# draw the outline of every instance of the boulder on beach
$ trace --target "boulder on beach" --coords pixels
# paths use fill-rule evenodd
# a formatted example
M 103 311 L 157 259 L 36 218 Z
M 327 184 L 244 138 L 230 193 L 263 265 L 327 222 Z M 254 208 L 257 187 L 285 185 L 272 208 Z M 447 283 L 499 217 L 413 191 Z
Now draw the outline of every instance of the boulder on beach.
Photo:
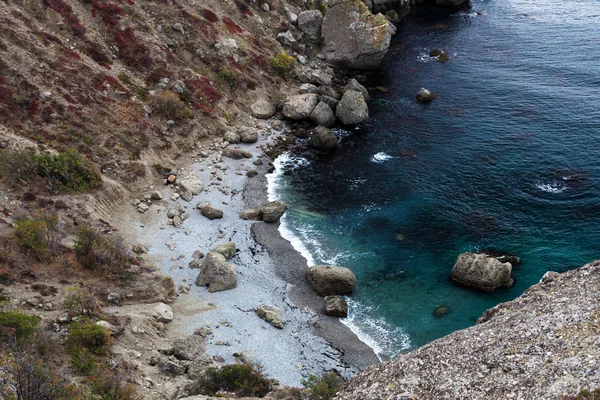
M 327 128 L 322 126 L 318 126 L 314 130 L 310 140 L 310 143 L 312 147 L 318 150 L 325 151 L 331 150 L 337 147 L 338 143 L 338 139 L 334 132 Z
M 266 100 L 259 100 L 251 105 L 251 112 L 254 117 L 260 119 L 269 119 L 275 114 L 276 110 L 275 106 L 270 102 Z
M 382 14 L 372 15 L 365 4 L 358 0 L 330 0 L 321 27 L 321 32 L 323 47 L 321 54 L 324 61 L 352 69 L 369 69 L 378 68 L 389 47 L 391 38 L 396 29 Z
M 230 241 L 230 242 L 223 243 L 212 249 L 211 248 L 211 252 L 212 252 L 220 254 L 224 256 L 226 260 L 229 260 L 235 256 L 236 252 L 236 247 L 235 243 Z
M 262 220 L 267 223 L 273 223 L 279 221 L 287 209 L 286 204 L 280 201 L 274 201 L 269 203 L 261 209 Z
M 201 193 L 204 187 L 203 183 L 199 176 L 194 172 L 185 172 L 178 175 L 177 179 L 178 183 L 182 189 L 183 192 L 189 191 L 193 195 L 197 195 Z
M 353 291 L 356 283 L 356 279 L 352 271 L 345 267 L 317 265 L 308 268 L 306 274 L 306 278 L 313 290 L 321 296 L 342 295 L 351 294 Z
M 234 159 L 252 158 L 252 154 L 242 149 L 228 147 L 224 149 L 223 148 L 222 156 Z
M 319 96 L 313 93 L 306 93 L 292 96 L 289 101 L 284 104 L 283 109 L 283 115 L 286 117 L 297 121 L 307 119 L 318 104 L 318 100 Z
M 346 318 L 348 315 L 348 305 L 345 299 L 341 296 L 334 295 L 332 296 L 326 296 L 324 300 L 325 313 L 326 315 L 338 317 L 342 318 Z
M 249 144 L 252 143 L 256 143 L 258 140 L 258 133 L 256 129 L 249 128 L 240 132 L 240 136 L 241 142 Z
M 212 206 L 210 203 L 206 202 L 200 202 L 197 204 L 197 208 L 201 211 L 201 215 L 211 220 L 215 219 L 219 219 L 223 217 L 223 212 L 222 210 Z
M 258 221 L 262 220 L 262 210 L 260 209 L 248 209 L 246 210 L 240 214 L 240 218 L 245 220 L 249 220 Z
M 229 131 L 227 131 L 224 135 L 223 139 L 231 144 L 235 144 L 240 142 L 241 140 L 241 138 L 239 134 L 235 132 Z
M 283 313 L 283 311 L 277 307 L 260 304 L 257 309 L 256 313 L 260 318 L 269 323 L 276 328 L 283 329 L 285 325 L 285 321 L 281 316 Z
M 208 286 L 208 291 L 212 293 L 213 292 L 223 291 L 235 288 L 237 284 L 237 271 L 234 265 L 228 263 L 223 255 L 215 252 L 209 252 L 202 264 L 201 271 L 196 280 L 196 285 L 201 286 Z
M 300 13 L 298 17 L 298 26 L 303 33 L 311 40 L 319 40 L 321 35 L 321 27 L 323 19 L 323 15 L 320 10 L 308 10 Z
M 153 309 L 153 316 L 158 322 L 167 323 L 171 322 L 173 320 L 174 316 L 172 309 L 170 306 L 164 303 L 160 302 L 155 305 Z
M 430 102 L 431 101 L 437 97 L 437 94 L 427 89 L 423 88 L 421 88 L 419 92 L 416 96 L 417 101 L 421 102 L 422 103 Z
M 329 128 L 335 124 L 336 118 L 334 113 L 330 106 L 327 103 L 320 101 L 315 108 L 311 114 L 310 119 L 315 125 L 324 127 Z
M 484 254 L 469 253 L 460 254 L 452 270 L 450 278 L 455 283 L 487 292 L 491 292 L 500 287 L 505 287 L 509 288 L 513 286 L 515 280 L 511 277 L 512 265 L 507 262 L 503 263 L 495 258 L 489 257 Z
M 336 109 L 336 116 L 344 125 L 354 125 L 359 124 L 365 121 L 369 118 L 369 113 L 367 104 L 362 93 L 354 90 L 347 90 L 344 94 Z

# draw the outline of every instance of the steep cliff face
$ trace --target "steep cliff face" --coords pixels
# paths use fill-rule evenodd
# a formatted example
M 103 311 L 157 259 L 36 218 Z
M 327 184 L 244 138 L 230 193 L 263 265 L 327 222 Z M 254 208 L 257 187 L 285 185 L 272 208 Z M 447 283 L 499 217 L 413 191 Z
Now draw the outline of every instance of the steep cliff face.
M 475 327 L 455 332 L 387 363 L 369 368 L 354 378 L 336 398 L 344 400 L 419 399 L 559 399 L 568 394 L 578 393 L 581 389 L 594 389 L 600 386 L 600 262 L 596 261 L 579 269 L 560 274 L 548 272 L 540 283 L 532 287 L 516 300 L 501 304 L 485 312 Z

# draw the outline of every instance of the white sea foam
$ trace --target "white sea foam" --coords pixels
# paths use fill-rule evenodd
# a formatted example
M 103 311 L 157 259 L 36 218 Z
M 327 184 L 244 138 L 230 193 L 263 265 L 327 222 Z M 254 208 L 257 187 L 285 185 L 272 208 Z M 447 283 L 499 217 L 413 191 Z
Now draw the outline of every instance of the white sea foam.
M 381 163 L 388 160 L 392 159 L 394 157 L 389 155 L 384 152 L 379 152 L 372 156 L 371 161 L 377 163 Z
M 359 339 L 373 349 L 380 359 L 395 356 L 401 351 L 411 347 L 409 336 L 399 328 L 393 327 L 382 318 L 373 316 L 373 310 L 351 299 L 347 299 L 349 306 L 349 317 L 341 320 Z M 321 263 L 333 265 L 337 264 L 340 259 L 348 258 L 352 255 L 344 253 L 331 255 L 326 252 L 323 246 L 324 239 L 314 229 L 312 223 L 306 222 L 304 226 L 292 229 L 288 220 L 289 213 L 285 213 L 280 222 L 279 232 L 281 236 L 290 242 L 294 249 L 302 255 L 307 261 L 307 266 L 316 264 L 316 259 Z M 268 187 L 267 191 L 269 201 L 281 200 L 281 189 L 284 165 L 290 162 L 292 158 L 287 154 L 283 154 L 274 161 L 274 172 L 267 175 Z M 300 214 L 308 214 L 309 218 L 320 218 L 320 215 L 314 213 L 299 211 Z M 382 155 L 383 159 L 392 158 L 384 153 L 377 153 Z
M 347 297 L 349 312 L 348 318 L 342 320 L 343 323 L 357 335 L 359 339 L 373 349 L 382 362 L 387 358 L 392 358 L 398 355 L 398 353 L 411 347 L 411 343 L 408 335 L 399 328 L 392 326 L 382 318 L 372 316 L 374 311 L 371 307 L 365 306 Z
M 553 193 L 555 194 L 564 192 L 567 188 L 567 186 L 560 182 L 556 182 L 546 183 L 538 182 L 535 184 L 536 188 L 548 193 Z

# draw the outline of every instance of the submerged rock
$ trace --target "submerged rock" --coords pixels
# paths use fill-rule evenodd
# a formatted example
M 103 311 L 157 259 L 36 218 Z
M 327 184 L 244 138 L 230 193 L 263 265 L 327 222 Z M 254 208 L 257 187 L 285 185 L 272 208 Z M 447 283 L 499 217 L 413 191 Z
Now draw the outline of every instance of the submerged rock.
M 511 276 L 512 266 L 509 262 L 503 263 L 494 258 L 488 257 L 484 254 L 468 253 L 462 253 L 458 258 L 452 270 L 450 277 L 452 281 L 464 286 L 470 287 L 484 291 L 490 292 L 500 287 L 505 287 L 509 288 L 513 286 L 514 280 Z
M 321 266 L 313 266 L 308 268 L 306 274 L 307 280 L 312 288 L 321 296 L 342 295 L 351 294 L 354 290 L 356 279 L 352 271 L 344 267 L 319 265 Z
M 338 143 L 338 139 L 334 132 L 327 128 L 322 126 L 318 126 L 318 127 L 314 129 L 313 134 L 310 139 L 310 143 L 312 147 L 318 150 L 326 151 L 331 150 L 337 147 Z
M 422 103 L 430 102 L 431 101 L 437 97 L 437 94 L 427 89 L 423 88 L 421 88 L 419 92 L 416 96 L 417 101 L 421 102 Z
M 433 310 L 433 315 L 436 317 L 441 317 L 449 314 L 450 313 L 450 309 L 448 306 L 444 305 L 438 307 Z

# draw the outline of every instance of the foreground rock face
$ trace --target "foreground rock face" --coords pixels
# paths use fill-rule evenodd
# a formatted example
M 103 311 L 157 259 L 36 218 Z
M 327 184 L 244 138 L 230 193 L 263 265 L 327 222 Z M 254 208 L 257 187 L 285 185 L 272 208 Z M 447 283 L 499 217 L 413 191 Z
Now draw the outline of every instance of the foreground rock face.
M 307 280 L 313 289 L 321 296 L 342 295 L 351 294 L 354 290 L 356 279 L 352 271 L 345 267 L 333 266 L 326 266 L 321 265 L 307 268 L 306 276 Z
M 532 287 L 514 301 L 501 304 L 485 312 L 475 327 L 455 332 L 387 363 L 369 368 L 352 379 L 336 398 L 341 400 L 420 399 L 560 399 L 567 394 L 578 393 L 582 388 L 600 388 L 600 262 L 596 261 L 581 268 L 561 274 L 548 272 L 539 284 Z
M 378 68 L 389 47 L 391 37 L 396 28 L 388 22 L 386 18 L 381 15 L 372 15 L 365 4 L 357 0 L 334 0 L 329 2 L 329 6 L 322 23 L 321 32 L 323 44 L 322 54 L 325 61 L 352 69 L 369 69 Z
M 453 268 L 450 279 L 459 284 L 485 291 L 490 292 L 500 287 L 513 287 L 514 280 L 511 276 L 512 266 L 509 262 L 503 263 L 494 258 L 489 257 L 484 254 L 470 253 L 462 253 L 458 258 L 456 263 Z

